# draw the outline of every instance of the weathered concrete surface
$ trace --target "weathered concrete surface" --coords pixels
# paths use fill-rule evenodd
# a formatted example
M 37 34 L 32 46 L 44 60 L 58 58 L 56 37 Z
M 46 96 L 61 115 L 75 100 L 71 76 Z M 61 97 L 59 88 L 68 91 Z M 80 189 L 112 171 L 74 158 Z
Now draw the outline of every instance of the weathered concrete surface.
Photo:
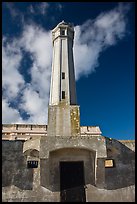
M 97 153 L 97 158 L 105 158 L 107 157 L 106 146 L 106 142 L 105 137 L 101 136 L 91 136 L 83 137 L 79 136 L 75 137 L 70 136 L 66 137 L 56 136 L 58 137 L 53 137 L 41 138 L 40 154 L 40 158 L 48 158 L 49 156 L 49 152 L 52 151 L 63 148 L 84 148 L 92 151 L 96 151 Z
M 60 202 L 60 192 L 52 192 L 47 189 L 43 187 L 40 187 L 34 190 L 21 190 L 15 186 L 11 186 L 3 189 L 3 194 L 2 198 L 3 202 Z M 90 185 L 87 185 L 86 192 L 86 202 L 135 202 L 135 186 L 131 186 L 115 190 L 111 190 L 99 189 L 94 186 Z
M 76 136 L 80 135 L 80 119 L 79 106 L 77 106 L 71 105 L 71 106 L 64 102 L 60 102 L 58 105 L 50 106 L 49 105 L 48 114 L 48 127 L 47 131 L 48 137 L 53 136 L 67 136 L 71 135 L 72 136 Z
M 87 198 L 86 202 L 135 202 L 135 186 L 133 185 L 128 187 L 122 188 L 115 190 L 109 190 L 103 189 L 99 189 L 94 186 L 88 185 L 86 191 L 86 198 Z
M 96 176 L 95 169 L 96 171 L 95 165 L 96 167 L 96 162 L 95 158 L 96 156 L 95 151 L 90 151 L 85 149 L 77 148 L 63 148 L 61 149 L 60 149 L 50 152 L 49 159 L 42 159 L 41 168 L 41 185 L 46 188 L 47 188 L 52 191 L 60 191 L 60 170 L 59 165 L 60 167 L 60 161 L 83 161 L 84 166 L 85 178 L 85 182 L 86 184 L 91 183 L 89 184 L 95 185 Z M 43 171 L 45 169 L 48 171 Z
M 38 138 L 39 139 L 35 139 L 31 140 L 33 139 L 25 141 L 23 147 L 23 153 L 27 151 L 28 150 L 35 150 L 40 151 L 40 139 Z
M 113 159 L 114 161 L 114 168 L 105 168 L 105 178 L 106 188 L 110 190 L 112 189 L 116 189 L 129 186 L 134 185 L 135 181 L 135 153 L 136 152 L 132 151 L 133 147 L 133 141 L 132 144 L 132 149 L 131 149 L 120 142 L 114 139 L 112 139 L 106 138 L 107 157 L 107 159 Z M 134 142 L 134 146 L 135 148 L 135 144 Z
M 34 150 L 29 152 L 29 148 L 26 152 L 29 155 L 23 154 L 23 147 L 24 141 L 3 141 L 2 147 L 2 162 L 3 160 L 2 169 L 2 183 L 3 189 L 2 198 L 3 202 L 7 201 L 16 202 L 53 202 L 57 201 L 60 202 L 60 192 L 59 161 L 84 161 L 86 191 L 86 198 L 87 202 L 134 202 L 135 188 L 134 190 L 135 176 L 135 170 L 134 166 L 135 157 L 135 153 L 129 148 L 118 141 L 101 136 L 90 136 L 88 137 L 51 137 L 46 139 L 42 136 L 40 143 L 40 152 Z M 39 163 L 38 168 L 34 169 L 28 169 L 26 164 L 28 156 L 36 160 L 38 159 Z M 106 159 L 114 159 L 115 166 L 111 168 L 105 168 L 104 163 Z M 133 149 L 133 142 L 131 142 L 132 149 Z
M 33 188 L 33 169 L 27 169 L 26 158 L 23 154 L 23 142 L 21 141 L 2 141 L 2 186 L 5 187 L 9 186 L 14 185 L 21 189 L 25 189 L 25 190 L 29 189 L 29 190 Z
M 52 192 L 47 189 L 44 188 L 40 186 L 34 190 L 22 190 L 18 188 L 15 186 L 9 186 L 11 187 L 7 187 L 3 188 L 3 192 L 2 199 L 3 202 L 53 202 L 60 201 L 60 193 L 58 192 Z
M 135 152 L 135 140 L 117 140 L 120 142 L 124 145 L 128 147 L 130 149 Z

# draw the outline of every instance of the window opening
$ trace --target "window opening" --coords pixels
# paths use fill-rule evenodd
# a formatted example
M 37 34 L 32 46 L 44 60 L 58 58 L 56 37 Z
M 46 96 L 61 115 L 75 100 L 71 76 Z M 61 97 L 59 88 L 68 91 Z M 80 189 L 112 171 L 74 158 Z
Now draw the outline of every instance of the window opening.
M 65 99 L 65 91 L 62 91 L 62 99 Z
M 65 72 L 62 72 L 62 79 L 65 79 Z
M 61 35 L 65 35 L 65 30 L 61 30 Z

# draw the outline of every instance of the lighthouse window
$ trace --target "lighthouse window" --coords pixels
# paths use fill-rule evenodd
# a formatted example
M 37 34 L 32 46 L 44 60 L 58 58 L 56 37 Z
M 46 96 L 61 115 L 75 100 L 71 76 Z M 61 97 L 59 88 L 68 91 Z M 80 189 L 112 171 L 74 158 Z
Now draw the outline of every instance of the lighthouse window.
M 61 30 L 61 35 L 65 35 L 65 30 Z
M 65 99 L 65 91 L 62 91 L 62 99 Z
M 62 72 L 62 79 L 65 79 L 65 72 Z

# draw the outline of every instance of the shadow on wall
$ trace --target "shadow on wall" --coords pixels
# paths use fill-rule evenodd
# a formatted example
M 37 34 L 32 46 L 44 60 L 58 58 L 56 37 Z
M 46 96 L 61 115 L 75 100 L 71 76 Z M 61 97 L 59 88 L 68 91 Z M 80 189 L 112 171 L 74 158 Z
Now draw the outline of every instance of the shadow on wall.
M 112 167 L 106 167 L 105 170 L 105 183 L 106 189 L 111 190 L 127 187 L 135 184 L 135 152 L 130 149 L 126 146 L 117 140 L 113 139 L 106 138 L 107 157 L 107 159 L 112 159 L 114 163 L 114 166 Z
M 27 169 L 26 164 L 26 159 L 23 155 L 23 141 L 2 141 L 2 187 L 4 187 L 14 185 L 19 188 L 23 190 L 32 190 L 33 184 L 33 169 Z

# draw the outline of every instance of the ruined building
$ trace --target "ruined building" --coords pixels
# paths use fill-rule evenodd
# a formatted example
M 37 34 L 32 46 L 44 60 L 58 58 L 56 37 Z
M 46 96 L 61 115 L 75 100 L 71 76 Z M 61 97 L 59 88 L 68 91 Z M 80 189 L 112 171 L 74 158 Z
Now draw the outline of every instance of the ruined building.
M 52 31 L 53 51 L 53 56 L 51 80 L 49 108 L 48 106 L 48 125 L 12 124 L 3 124 L 2 129 L 2 200 L 10 202 L 57 202 L 78 202 L 94 202 L 98 201 L 103 202 L 113 201 L 120 202 L 135 202 L 135 188 L 134 190 L 135 174 L 134 164 L 135 158 L 135 141 L 127 140 L 120 141 L 103 136 L 99 126 L 80 126 L 80 112 L 76 97 L 76 93 L 74 69 L 73 56 L 73 49 L 74 29 L 72 25 L 68 24 L 63 21 L 56 26 Z

